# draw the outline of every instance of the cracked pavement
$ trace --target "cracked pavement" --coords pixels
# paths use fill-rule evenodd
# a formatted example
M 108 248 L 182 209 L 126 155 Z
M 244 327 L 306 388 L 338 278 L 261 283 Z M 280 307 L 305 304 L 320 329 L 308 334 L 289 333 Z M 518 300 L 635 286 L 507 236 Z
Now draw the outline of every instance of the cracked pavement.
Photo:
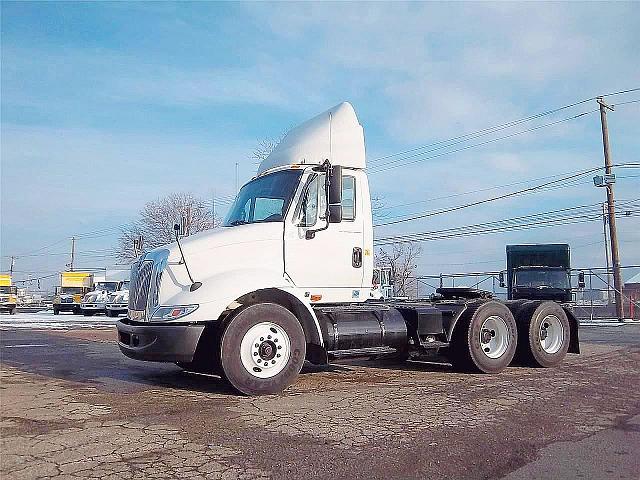
M 640 466 L 634 453 L 640 446 L 640 327 L 633 326 L 614 329 L 582 329 L 583 355 L 568 355 L 564 365 L 555 369 L 510 368 L 498 375 L 461 375 L 442 365 L 413 363 L 400 367 L 379 362 L 351 361 L 325 368 L 306 366 L 297 382 L 282 395 L 250 398 L 237 396 L 217 377 L 189 374 L 172 365 L 136 362 L 119 354 L 113 329 L 49 331 L 3 329 L 0 333 L 2 342 L 0 377 L 0 474 L 3 479 L 36 478 L 281 478 L 302 477 L 327 478 L 500 478 L 508 474 L 510 479 L 530 478 L 535 464 L 561 450 L 562 478 L 571 478 L 571 472 L 588 472 L 598 470 L 578 454 L 584 445 L 613 462 L 603 472 L 611 478 L 639 478 Z M 597 438 L 611 439 L 603 442 L 591 441 Z

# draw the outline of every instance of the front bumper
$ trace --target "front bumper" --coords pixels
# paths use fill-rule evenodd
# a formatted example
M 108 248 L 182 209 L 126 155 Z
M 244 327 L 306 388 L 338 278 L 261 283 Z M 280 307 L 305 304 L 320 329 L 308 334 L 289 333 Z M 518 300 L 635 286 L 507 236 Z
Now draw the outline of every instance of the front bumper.
M 126 312 L 128 308 L 128 304 L 115 304 L 111 303 L 113 304 L 106 304 L 106 309 L 108 310 L 122 312 Z
M 60 303 L 58 304 L 54 304 L 53 307 L 58 310 L 61 311 L 79 311 L 81 306 L 77 303 Z
M 139 360 L 163 362 L 192 362 L 200 338 L 206 325 L 174 324 L 150 324 L 138 322 L 133 322 L 127 319 L 117 321 L 118 339 L 118 344 L 122 352 L 128 357 Z
M 82 310 L 91 311 L 104 311 L 105 309 L 105 304 L 103 303 L 81 303 L 81 306 L 80 304 Z
M 4 302 L 0 302 L 0 311 L 10 311 L 16 308 L 17 304 L 15 303 Z

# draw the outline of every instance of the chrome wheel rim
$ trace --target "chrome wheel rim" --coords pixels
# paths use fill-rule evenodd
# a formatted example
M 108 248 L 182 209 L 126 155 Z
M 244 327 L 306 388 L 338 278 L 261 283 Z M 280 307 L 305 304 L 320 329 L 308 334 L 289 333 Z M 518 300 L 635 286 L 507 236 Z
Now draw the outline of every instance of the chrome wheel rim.
M 291 345 L 289 337 L 283 328 L 276 324 L 269 322 L 262 322 L 255 325 L 248 330 L 243 337 L 240 348 L 241 360 L 243 365 L 248 372 L 252 375 L 259 378 L 270 378 L 276 375 L 282 371 L 286 365 L 289 359 L 291 350 Z
M 560 350 L 564 342 L 564 329 L 562 323 L 558 317 L 554 315 L 547 315 L 542 321 L 540 325 L 539 334 L 540 344 L 543 351 L 549 354 L 555 354 Z
M 507 351 L 509 344 L 509 333 L 506 321 L 502 317 L 495 315 L 487 318 L 482 324 L 479 335 L 480 345 L 483 352 L 488 358 L 495 359 L 499 358 Z

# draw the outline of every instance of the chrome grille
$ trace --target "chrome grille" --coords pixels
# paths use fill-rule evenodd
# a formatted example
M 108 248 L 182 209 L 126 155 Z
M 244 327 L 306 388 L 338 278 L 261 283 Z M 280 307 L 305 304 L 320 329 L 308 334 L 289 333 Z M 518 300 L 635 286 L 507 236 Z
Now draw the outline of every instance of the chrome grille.
M 137 272 L 133 294 L 130 298 L 130 309 L 135 310 L 142 311 L 146 310 L 150 284 L 153 272 L 153 261 L 143 261 Z

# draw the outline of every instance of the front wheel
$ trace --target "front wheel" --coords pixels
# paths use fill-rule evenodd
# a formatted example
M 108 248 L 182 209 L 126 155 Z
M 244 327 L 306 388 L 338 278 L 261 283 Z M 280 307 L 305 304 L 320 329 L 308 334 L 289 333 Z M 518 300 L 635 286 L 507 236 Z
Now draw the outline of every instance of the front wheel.
M 306 353 L 306 342 L 304 332 L 297 318 L 287 309 L 279 305 L 271 303 L 263 303 L 248 306 L 233 316 L 223 333 L 220 345 L 220 363 L 224 376 L 235 389 L 246 395 L 272 394 L 281 392 L 295 381 L 303 365 Z
M 519 313 L 518 319 L 521 326 L 518 356 L 528 365 L 542 367 L 554 367 L 561 363 L 568 351 L 570 338 L 570 325 L 566 314 L 563 308 L 555 302 L 549 301 L 535 304 Z
M 496 301 L 489 301 L 481 303 L 469 305 L 456 324 L 451 341 L 450 351 L 451 361 L 455 368 L 464 371 L 490 373 L 498 373 L 505 369 L 511 362 L 516 351 L 517 343 L 517 329 L 515 320 L 512 314 L 504 304 Z
M 53 314 L 55 315 L 59 315 L 60 312 L 59 309 L 55 308 L 53 310 Z
M 10 309 L 9 312 L 10 315 L 15 315 L 16 313 L 16 307 L 14 307 Z

